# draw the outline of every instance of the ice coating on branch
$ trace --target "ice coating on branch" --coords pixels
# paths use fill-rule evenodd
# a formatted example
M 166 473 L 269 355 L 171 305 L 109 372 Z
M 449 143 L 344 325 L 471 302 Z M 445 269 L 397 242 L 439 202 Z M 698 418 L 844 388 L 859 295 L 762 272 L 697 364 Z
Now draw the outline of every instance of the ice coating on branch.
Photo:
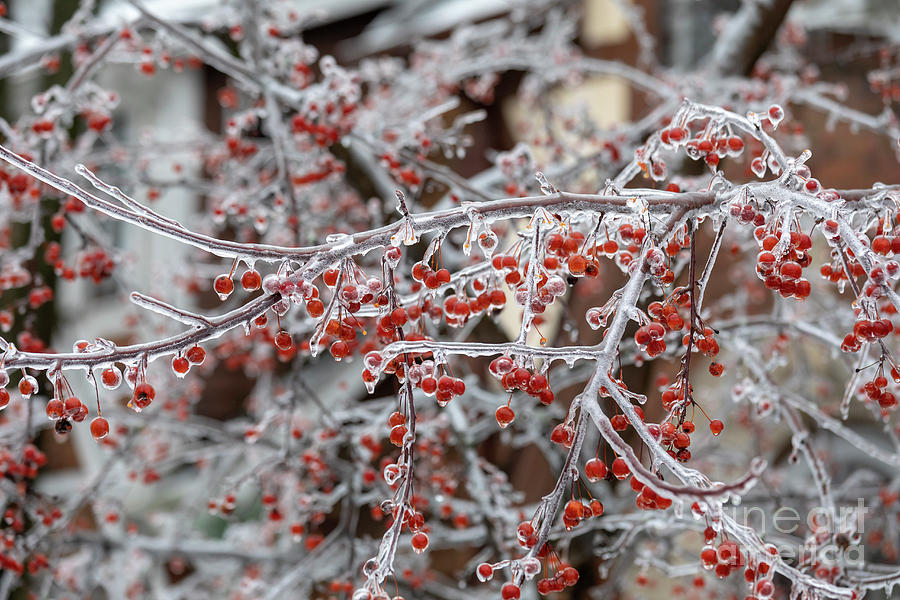
M 333 250 L 339 250 L 351 246 L 353 243 L 353 236 L 343 233 L 336 233 L 326 236 L 326 243 L 332 246 Z

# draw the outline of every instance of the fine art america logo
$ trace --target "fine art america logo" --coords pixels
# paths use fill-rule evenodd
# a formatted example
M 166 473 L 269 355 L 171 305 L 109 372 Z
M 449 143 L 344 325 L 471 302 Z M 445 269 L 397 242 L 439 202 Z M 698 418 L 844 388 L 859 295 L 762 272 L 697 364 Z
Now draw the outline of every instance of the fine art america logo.
M 733 506 L 726 509 L 735 521 L 755 530 L 760 537 L 776 547 L 782 559 L 791 564 L 808 564 L 813 561 L 820 566 L 829 567 L 837 565 L 860 567 L 864 564 L 864 548 L 860 543 L 865 530 L 865 517 L 869 510 L 865 505 L 864 499 L 859 498 L 856 506 L 828 507 L 813 507 L 805 515 L 792 507 L 783 506 L 769 512 L 759 507 L 747 507 Z M 837 535 L 830 535 L 833 530 Z

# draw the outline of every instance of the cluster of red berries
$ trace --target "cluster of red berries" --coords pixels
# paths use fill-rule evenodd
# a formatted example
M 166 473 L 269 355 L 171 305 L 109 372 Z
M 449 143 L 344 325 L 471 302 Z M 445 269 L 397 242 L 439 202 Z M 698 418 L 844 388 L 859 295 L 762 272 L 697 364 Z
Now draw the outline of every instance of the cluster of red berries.
M 637 494 L 635 502 L 638 509 L 645 510 L 665 510 L 671 506 L 672 502 L 670 498 L 660 496 L 650 487 L 639 481 L 635 478 L 631 478 L 631 487 Z
M 564 591 L 566 587 L 574 586 L 579 580 L 579 571 L 572 566 L 563 564 L 558 569 L 555 575 L 538 580 L 536 586 L 538 591 L 542 596 L 551 593 Z
M 682 288 L 680 288 L 663 302 L 657 301 L 651 302 L 648 306 L 648 314 L 656 321 L 664 326 L 667 331 L 676 331 L 684 328 L 685 324 L 684 318 L 678 313 L 678 308 L 690 308 L 690 295 Z
M 16 479 L 20 478 L 33 479 L 37 477 L 38 470 L 46 464 L 46 455 L 31 443 L 25 445 L 22 451 L 21 456 L 17 458 L 8 448 L 4 448 L 0 449 L 0 476 Z
M 47 264 L 52 266 L 55 274 L 64 279 L 70 281 L 74 281 L 76 277 L 76 271 L 71 267 L 67 266 L 61 258 L 61 247 L 58 242 L 52 241 L 47 243 L 44 253 L 44 260 Z
M 666 243 L 665 252 L 669 257 L 675 257 L 682 249 L 689 248 L 690 242 L 690 237 L 684 232 L 684 237 L 679 241 L 676 234 Z M 670 184 L 667 188 L 672 188 L 667 191 L 678 191 L 681 189 L 675 184 Z
M 720 578 L 726 578 L 735 570 L 745 565 L 745 558 L 738 545 L 734 540 L 724 540 L 717 546 L 710 544 L 715 538 L 715 532 L 710 528 L 708 528 L 706 534 L 708 545 L 703 548 L 701 552 L 701 564 L 705 570 L 715 570 L 716 575 Z M 712 538 L 708 537 L 712 533 Z
M 184 377 L 187 373 L 192 365 L 200 365 L 205 361 L 206 353 L 202 347 L 196 345 L 187 349 L 183 355 L 176 355 L 172 361 L 172 368 L 177 377 Z
M 686 399 L 685 391 L 685 387 L 682 380 L 680 379 L 668 386 L 661 394 L 661 401 L 663 409 L 667 411 L 672 411 L 678 404 L 683 405 Z M 691 392 L 693 391 L 693 386 L 688 384 Z
M 835 283 L 843 280 L 847 280 L 847 275 L 839 259 L 835 257 L 832 262 L 821 266 L 820 273 L 823 278 Z M 849 264 L 852 276 L 857 278 L 865 274 L 865 270 L 860 263 L 850 260 Z
M 561 267 L 565 267 L 565 272 L 574 277 L 597 277 L 599 273 L 599 263 L 596 257 L 597 248 L 587 248 L 584 235 L 578 231 L 572 231 L 567 235 L 556 233 L 547 236 L 546 249 L 547 255 L 544 260 L 544 267 L 551 272 L 563 271 Z
M 291 122 L 292 130 L 295 135 L 301 135 L 305 134 L 311 136 L 317 145 L 322 147 L 334 144 L 340 139 L 342 135 L 351 129 L 353 123 L 351 116 L 357 108 L 357 103 L 342 98 L 337 102 L 329 101 L 320 109 L 316 102 L 310 103 L 307 116 L 298 114 L 293 117 Z
M 86 249 L 79 254 L 78 259 L 78 275 L 82 278 L 89 278 L 98 284 L 107 278 L 111 276 L 115 265 L 114 260 L 102 248 L 97 247 Z
M 412 187 L 420 185 L 422 181 L 422 176 L 413 166 L 404 166 L 397 158 L 390 154 L 386 153 L 381 156 L 381 162 L 386 168 L 395 181 Z
M 685 126 L 674 125 L 662 130 L 660 137 L 663 144 L 670 147 L 684 146 L 689 156 L 695 160 L 703 159 L 708 164 L 714 167 L 718 165 L 721 158 L 740 155 L 744 147 L 744 143 L 740 136 L 732 135 L 727 131 L 713 132 L 703 130 L 693 137 L 689 128 Z
M 0 553 L 0 569 L 9 571 L 20 576 L 24 573 L 24 565 L 17 559 L 4 553 Z
M 208 503 L 208 509 L 210 513 L 214 513 L 218 512 L 226 516 L 230 515 L 235 510 L 237 501 L 235 494 L 231 493 L 227 493 L 220 501 L 213 500 L 211 499 Z
M 390 440 L 392 444 L 398 447 L 402 447 L 408 430 L 406 426 L 406 416 L 399 412 L 393 412 L 388 419 L 388 425 L 390 428 Z
M 256 154 L 258 150 L 258 145 L 254 142 L 249 140 L 245 140 L 235 135 L 226 135 L 224 139 L 226 148 L 229 156 L 235 159 L 240 160 L 246 159 Z
M 26 286 L 32 281 L 32 277 L 31 273 L 20 265 L 13 262 L 9 262 L 0 267 L 0 290 L 4 290 Z
M 413 534 L 410 541 L 411 546 L 416 554 L 421 554 L 428 548 L 429 540 L 427 533 L 429 529 L 425 524 L 425 518 L 422 512 L 420 512 L 411 507 L 403 509 L 401 528 L 408 528 Z M 390 527 L 402 508 L 395 506 L 391 512 L 392 519 L 388 526 Z M 422 498 L 417 496 L 413 500 Z
M 564 508 L 562 518 L 565 529 L 570 530 L 577 526 L 580 522 L 588 518 L 602 516 L 604 512 L 604 506 L 599 500 L 592 498 L 586 503 L 579 499 L 573 499 L 568 502 Z
M 39 182 L 35 179 L 17 170 L 10 169 L 9 171 L 0 169 L 0 182 L 5 183 L 8 190 L 11 196 L 11 205 L 13 209 L 17 211 L 22 209 L 26 202 L 32 203 L 38 200 L 41 195 L 41 188 Z M 33 160 L 33 156 L 29 153 L 20 153 L 19 155 L 29 161 Z
M 62 400 L 58 397 L 47 402 L 46 411 L 47 416 L 50 420 L 55 421 L 55 432 L 62 434 L 66 434 L 71 430 L 72 426 L 70 421 L 81 422 L 88 416 L 88 407 L 75 396 L 70 396 Z
M 515 292 L 515 299 L 517 304 L 524 306 L 529 303 L 529 307 L 534 314 L 540 314 L 544 312 L 548 306 L 554 302 L 556 298 L 565 294 L 566 290 L 566 284 L 564 280 L 557 275 L 549 276 L 543 272 L 540 277 L 536 282 L 536 286 L 535 293 L 529 302 L 528 295 L 529 291 L 525 285 L 520 285 Z
M 54 121 L 51 119 L 38 119 L 33 122 L 31 127 L 33 132 L 45 137 L 49 134 L 53 132 L 55 125 Z
M 887 390 L 888 382 L 887 378 L 883 374 L 878 374 L 874 379 L 865 383 L 860 390 L 867 400 L 878 403 L 883 412 L 897 407 L 898 402 L 894 393 Z M 900 382 L 900 374 L 897 373 L 896 369 L 892 369 L 892 375 L 895 382 Z
M 387 313 L 382 315 L 377 319 L 376 326 L 376 332 L 380 341 L 386 344 L 398 340 L 398 328 L 404 327 L 407 323 L 411 323 L 415 324 L 422 315 L 422 308 L 417 305 L 413 305 L 408 308 L 398 307 Z
M 99 133 L 103 131 L 111 124 L 112 120 L 111 115 L 105 112 L 93 110 L 87 110 L 83 112 L 83 116 L 89 129 Z
M 695 430 L 695 424 L 691 421 L 685 421 L 678 425 L 671 422 L 666 422 L 658 426 L 651 426 L 651 433 L 660 440 L 661 444 L 671 456 L 680 462 L 687 462 L 691 457 L 690 447 L 691 443 L 691 436 Z M 710 429 L 713 435 L 719 435 L 724 428 L 724 424 L 717 419 L 710 422 Z M 672 391 L 670 387 L 666 392 Z
M 46 343 L 38 337 L 27 330 L 22 330 L 17 336 L 17 347 L 24 352 L 34 352 L 39 353 L 44 352 L 48 349 Z M 0 315 L 0 323 L 4 322 L 2 313 Z
M 757 210 L 753 204 L 749 203 L 735 202 L 730 206 L 730 215 L 742 223 L 748 225 L 752 224 L 757 227 L 762 227 L 765 223 L 765 215 Z
M 775 589 L 773 581 L 774 571 L 771 564 L 768 560 L 757 560 L 750 556 L 747 556 L 747 564 L 743 574 L 751 594 L 750 598 L 754 600 L 764 600 L 770 598 L 774 595 Z M 767 544 L 765 549 L 771 560 L 775 559 L 778 553 L 777 548 L 771 544 Z M 828 579 L 828 577 L 821 577 L 817 572 L 817 577 L 824 579 Z
M 900 254 L 900 236 L 887 237 L 882 235 L 878 235 L 873 239 L 871 244 L 872 250 L 878 254 L 885 256 L 888 256 Z
M 523 367 L 516 368 L 510 357 L 502 356 L 494 359 L 488 367 L 492 375 L 500 380 L 501 384 L 506 391 L 511 392 L 518 390 L 522 391 L 536 398 L 544 405 L 552 404 L 555 397 L 553 392 L 550 388 L 548 378 L 540 373 L 535 373 Z
M 846 335 L 842 342 L 841 349 L 845 352 L 856 352 L 860 350 L 862 343 L 869 343 L 878 341 L 888 336 L 894 329 L 892 321 L 886 318 L 872 320 L 863 318 L 854 323 L 853 332 Z
M 60 377 L 54 384 L 54 398 L 48 401 L 45 411 L 48 418 L 54 422 L 54 430 L 61 435 L 67 434 L 72 428 L 72 422 L 83 422 L 88 415 L 88 407 L 78 398 L 72 394 L 72 390 L 64 377 Z M 98 416 L 92 420 L 90 427 L 91 435 L 98 441 L 109 434 L 109 423 L 104 417 Z M 36 387 L 36 383 L 28 382 L 24 377 L 20 382 L 20 392 L 24 381 L 26 387 Z M 34 392 L 29 389 L 29 395 Z
M 822 277 L 834 283 L 848 279 L 848 275 L 845 271 L 841 257 L 840 252 L 832 252 L 832 262 L 824 265 L 820 269 L 820 273 Z M 846 257 L 850 270 L 850 275 L 854 278 L 858 278 L 866 274 L 865 270 L 862 265 L 858 262 L 852 250 L 848 248 L 845 249 Z M 840 241 L 841 237 L 839 230 L 839 225 L 835 220 L 827 219 L 822 226 L 822 231 L 825 236 L 833 242 Z
M 231 273 L 218 275 L 215 279 L 213 286 L 216 293 L 222 301 L 228 298 L 235 288 L 232 278 L 233 272 L 233 268 Z M 248 292 L 252 292 L 258 290 L 262 287 L 262 279 L 260 273 L 254 269 L 250 268 L 245 271 L 241 276 L 240 280 L 243 289 Z
M 430 373 L 425 372 L 418 385 L 426 395 L 434 395 L 439 405 L 444 406 L 455 397 L 462 396 L 465 392 L 466 386 L 462 379 L 452 377 L 448 375 L 442 375 L 436 378 L 433 365 Z M 423 369 L 428 370 L 426 364 L 432 361 L 426 361 L 420 365 Z M 411 369 L 411 378 L 413 377 Z
M 712 328 L 704 326 L 702 331 L 695 331 L 694 340 L 692 351 L 698 351 L 713 360 L 718 354 L 720 350 L 719 345 L 715 337 L 715 332 Z M 720 377 L 724 372 L 725 368 L 723 364 L 714 361 L 710 363 L 708 370 L 710 374 L 716 377 Z M 686 347 L 690 341 L 690 334 L 685 334 L 681 340 Z
M 522 548 L 529 549 L 534 547 L 537 542 L 537 534 L 531 522 L 527 521 L 522 521 L 517 528 L 517 541 Z
M 52 288 L 48 286 L 37 286 L 29 290 L 28 299 L 29 306 L 33 311 L 53 299 L 54 295 Z
M 427 263 L 418 262 L 413 265 L 412 272 L 412 276 L 415 281 L 419 282 L 428 289 L 433 290 L 450 282 L 451 278 L 449 270 L 442 268 L 435 270 L 430 267 Z
M 892 227 L 888 217 L 883 216 L 878 218 L 878 223 L 875 235 L 871 242 L 871 247 L 874 252 L 883 256 L 900 255 L 900 235 L 897 235 Z M 897 223 L 900 223 L 900 213 L 897 216 Z
M 654 246 L 649 249 L 646 255 L 648 269 L 651 276 L 660 287 L 670 284 L 674 281 L 674 273 L 668 266 L 666 252 Z
M 489 291 L 483 291 L 474 298 L 469 298 L 462 294 L 447 296 L 443 302 L 443 309 L 447 325 L 453 327 L 462 327 L 471 317 L 483 314 L 490 310 L 496 311 L 502 309 L 506 303 L 506 295 L 501 289 L 495 288 Z
M 761 250 L 757 257 L 757 275 L 763 281 L 768 289 L 779 292 L 781 296 L 787 298 L 792 297 L 798 300 L 804 300 L 809 297 L 811 290 L 810 282 L 803 277 L 803 269 L 809 266 L 811 262 L 809 251 L 812 245 L 810 237 L 806 234 L 794 231 L 790 232 L 790 244 L 786 252 L 778 256 L 773 251 L 782 237 L 780 231 L 769 232 L 765 227 L 761 226 L 754 231 Z
M 634 336 L 635 341 L 639 348 L 644 351 L 652 358 L 662 354 L 666 349 L 666 344 L 664 338 L 666 331 L 665 327 L 660 323 L 655 321 L 638 328 Z
M 399 356 L 389 361 L 385 361 L 379 351 L 372 349 L 365 355 L 362 376 L 363 382 L 373 390 L 378 377 L 378 373 L 395 374 L 399 377 L 405 377 L 407 365 L 404 356 Z M 399 339 L 397 328 L 390 321 L 390 315 L 384 315 L 378 321 L 378 339 L 386 344 Z M 416 332 L 405 334 L 406 341 L 418 341 L 426 338 L 425 336 Z M 431 353 L 427 352 L 416 355 L 423 359 L 431 357 Z M 419 365 L 411 365 L 416 369 Z
M 522 282 L 524 278 L 520 267 L 518 258 L 511 253 L 506 253 L 502 254 L 496 254 L 492 257 L 491 262 L 493 270 L 510 286 L 516 286 Z M 523 267 L 527 269 L 527 262 Z M 558 262 L 554 267 L 558 269 Z M 547 261 L 545 259 L 545 268 Z
M 350 318 L 345 318 L 341 320 L 331 319 L 326 323 L 324 331 L 329 338 L 322 341 L 326 343 L 336 337 L 335 341 L 331 342 L 330 352 L 335 361 L 340 361 L 354 352 L 358 346 L 357 335 L 360 321 Z M 281 350 L 290 347 L 293 343 L 288 332 L 282 331 L 275 335 L 275 343 Z
M 291 183 L 297 187 L 321 181 L 333 174 L 340 175 L 346 171 L 346 167 L 344 163 L 335 159 L 331 154 L 327 155 L 316 160 L 315 168 L 302 174 L 295 174 L 291 176 Z
M 604 253 L 611 256 L 613 251 L 617 252 L 616 257 L 621 265 L 626 266 L 632 261 L 639 251 L 647 232 L 645 228 L 626 223 L 618 227 L 617 232 L 622 241 L 621 245 L 617 243 L 613 240 L 609 240 L 603 244 Z

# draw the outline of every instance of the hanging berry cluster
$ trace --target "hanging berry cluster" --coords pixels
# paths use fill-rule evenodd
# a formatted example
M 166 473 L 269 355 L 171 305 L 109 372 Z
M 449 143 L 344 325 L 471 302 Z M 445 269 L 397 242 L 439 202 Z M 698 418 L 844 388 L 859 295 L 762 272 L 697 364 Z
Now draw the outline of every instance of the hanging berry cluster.
M 554 400 L 554 392 L 550 389 L 548 380 L 545 374 L 535 372 L 523 367 L 516 367 L 512 359 L 506 356 L 501 356 L 491 361 L 489 368 L 490 373 L 499 380 L 505 391 L 512 392 L 518 389 L 536 398 L 544 405 L 551 405 Z
M 810 250 L 812 245 L 809 235 L 796 231 L 789 231 L 788 247 L 779 252 L 779 244 L 784 236 L 779 229 L 770 230 L 763 226 L 759 226 L 753 231 L 760 248 L 756 268 L 758 276 L 768 289 L 778 292 L 782 297 L 803 300 L 807 299 L 811 292 L 811 285 L 808 279 L 803 277 L 803 270 L 811 264 Z
M 705 127 L 700 123 L 700 129 L 694 136 L 685 122 L 680 124 L 672 125 L 660 132 L 660 139 L 663 145 L 675 148 L 684 147 L 689 157 L 695 160 L 704 160 L 710 167 L 716 167 L 722 159 L 729 156 L 736 157 L 743 153 L 744 143 L 741 137 L 733 133 L 728 126 L 717 129 L 713 127 Z M 666 175 L 665 164 L 652 170 L 655 179 L 663 179 Z

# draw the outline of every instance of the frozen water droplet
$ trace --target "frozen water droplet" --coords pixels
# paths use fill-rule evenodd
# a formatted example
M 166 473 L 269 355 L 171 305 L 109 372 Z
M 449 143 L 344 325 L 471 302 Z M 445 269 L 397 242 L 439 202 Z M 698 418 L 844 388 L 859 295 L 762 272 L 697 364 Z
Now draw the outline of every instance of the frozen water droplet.
M 498 244 L 498 236 L 488 226 L 478 237 L 478 245 L 486 258 L 491 258 Z
M 782 107 L 777 104 L 772 104 L 768 110 L 767 115 L 769 120 L 773 127 L 773 128 L 777 128 L 778 124 L 783 120 L 784 116 L 784 111 Z
M 543 172 L 539 171 L 535 173 L 535 178 L 538 182 L 540 186 L 541 192 L 546 195 L 550 195 L 554 194 L 558 191 L 547 179 Z
M 757 157 L 752 160 L 750 166 L 752 171 L 756 177 L 761 178 L 765 175 L 766 168 L 765 163 L 761 158 Z
M 370 558 L 364 565 L 362 570 L 363 574 L 367 577 L 371 577 L 379 567 L 379 562 L 374 558 Z M 356 599 L 357 594 L 354 594 L 354 599 Z
M 385 481 L 389 486 L 394 484 L 398 480 L 399 476 L 399 469 L 396 464 L 390 464 L 385 467 L 383 473 L 383 477 Z
M 401 252 L 398 246 L 391 246 L 386 249 L 384 254 L 386 263 L 389 267 L 393 269 L 397 267 L 401 258 Z

